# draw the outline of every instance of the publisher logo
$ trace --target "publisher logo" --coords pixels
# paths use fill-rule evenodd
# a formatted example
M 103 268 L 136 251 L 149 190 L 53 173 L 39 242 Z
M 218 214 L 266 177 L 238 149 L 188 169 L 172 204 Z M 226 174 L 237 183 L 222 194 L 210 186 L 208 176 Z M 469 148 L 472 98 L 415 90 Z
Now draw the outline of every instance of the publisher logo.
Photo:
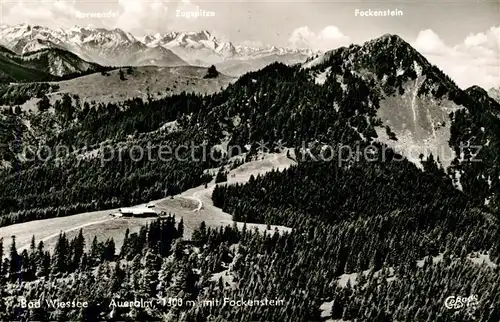
M 445 299 L 444 304 L 445 307 L 450 310 L 466 310 L 471 312 L 475 310 L 477 307 L 479 303 L 477 295 L 472 295 L 467 297 L 457 296 L 449 296 Z

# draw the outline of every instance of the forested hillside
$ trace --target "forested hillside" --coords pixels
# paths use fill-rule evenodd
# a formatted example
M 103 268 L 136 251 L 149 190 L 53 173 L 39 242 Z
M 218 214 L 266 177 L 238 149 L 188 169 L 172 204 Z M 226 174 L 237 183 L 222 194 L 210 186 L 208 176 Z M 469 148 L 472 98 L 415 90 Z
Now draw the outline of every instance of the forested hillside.
M 33 239 L 30 249 L 18 254 L 14 247 L 7 251 L 13 260 L 5 260 L 1 267 L 0 283 L 7 286 L 0 288 L 0 317 L 4 320 L 108 320 L 227 321 L 320 321 L 326 316 L 334 319 L 372 321 L 497 321 L 500 313 L 497 305 L 499 280 L 498 269 L 473 262 L 474 258 L 467 257 L 465 248 L 460 256 L 446 251 L 437 262 L 430 255 L 417 263 L 412 256 L 400 257 L 395 265 L 390 265 L 379 255 L 368 259 L 366 250 L 377 245 L 365 243 L 364 238 L 375 238 L 373 244 L 400 222 L 378 218 L 369 223 L 359 220 L 335 226 L 307 226 L 290 234 L 280 234 L 270 231 L 263 234 L 230 226 L 216 230 L 206 228 L 203 223 L 193 236 L 192 241 L 182 241 L 183 223 L 176 225 L 172 217 L 144 228 L 137 234 L 125 234 L 122 251 L 115 253 L 114 240 L 86 245 L 81 234 L 69 241 L 64 234 L 60 235 L 54 254 L 45 252 L 43 242 L 38 243 Z M 442 305 L 448 294 L 478 294 L 478 304 L 470 310 L 451 310 Z M 354 272 L 359 265 L 371 265 L 371 270 L 353 276 L 351 281 L 341 284 L 342 272 Z M 41 299 L 41 307 L 22 307 L 23 300 L 36 302 Z M 399 252 L 409 244 L 401 243 L 395 238 L 393 252 Z M 140 300 L 152 303 L 132 308 L 127 303 Z M 63 308 L 49 303 L 55 299 L 65 302 Z M 246 304 L 233 305 L 231 301 L 244 300 Z M 417 244 L 426 242 L 411 240 Z
M 163 162 L 150 162 L 146 159 L 139 160 L 129 149 L 139 146 L 157 156 L 160 144 L 174 146 L 195 144 L 198 148 L 197 156 L 201 160 L 202 146 L 204 142 L 209 148 L 220 141 L 220 131 L 210 131 L 203 135 L 198 126 L 189 127 L 184 123 L 197 121 L 179 119 L 180 126 L 188 129 L 177 132 L 158 132 L 153 135 L 147 133 L 159 128 L 165 122 L 173 120 L 182 113 L 188 114 L 206 104 L 207 99 L 196 95 L 185 94 L 147 104 L 139 100 L 128 102 L 129 106 L 122 111 L 115 105 L 91 107 L 87 103 L 78 111 L 74 111 L 72 100 L 68 95 L 54 107 L 54 112 L 47 110 L 29 116 L 31 129 L 24 134 L 21 126 L 11 125 L 10 130 L 20 137 L 27 137 L 15 145 L 15 140 L 11 140 L 11 150 L 23 152 L 22 146 L 43 139 L 45 144 L 54 149 L 45 151 L 46 155 L 41 159 L 35 155 L 24 156 L 28 161 L 12 160 L 10 169 L 5 169 L 2 179 L 5 189 L 0 199 L 3 206 L 2 224 L 64 215 L 93 210 L 139 203 L 177 193 L 203 183 L 207 180 L 202 174 L 203 170 L 218 165 L 210 159 L 199 162 L 190 159 L 192 151 L 182 150 L 180 156 L 187 161 L 173 159 Z M 92 150 L 99 152 L 113 151 L 116 157 L 109 157 L 109 161 L 93 157 Z M 70 147 L 74 153 L 66 155 L 55 155 L 58 146 Z M 108 150 L 100 148 L 100 142 L 107 142 Z M 135 138 L 127 139 L 127 135 L 135 134 Z M 117 156 L 120 148 L 122 159 Z M 13 122 L 19 118 L 13 115 Z M 36 136 L 31 136 L 36 128 Z M 61 153 L 69 152 L 62 148 Z M 110 121 L 103 124 L 102 119 Z
M 57 48 L 49 48 L 28 52 L 22 55 L 19 55 L 0 45 L 0 83 L 19 82 L 54 81 L 73 78 L 92 73 L 110 70 L 111 68 L 98 65 L 98 64 L 85 61 L 69 51 Z

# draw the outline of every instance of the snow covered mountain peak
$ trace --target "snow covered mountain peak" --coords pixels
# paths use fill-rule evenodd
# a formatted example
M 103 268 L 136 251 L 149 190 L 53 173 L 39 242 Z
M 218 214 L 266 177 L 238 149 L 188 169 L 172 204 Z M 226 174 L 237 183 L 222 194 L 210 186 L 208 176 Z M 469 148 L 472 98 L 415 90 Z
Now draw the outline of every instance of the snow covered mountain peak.
M 77 55 L 84 60 L 110 66 L 135 65 L 149 65 L 172 66 L 187 65 L 187 63 L 167 48 L 148 47 L 130 33 L 118 28 L 112 29 L 73 26 L 67 29 L 59 29 L 55 30 L 45 27 L 21 24 L 12 26 L 6 26 L 0 29 L 0 44 L 17 53 L 22 54 L 46 48 L 57 48 L 69 51 Z
M 270 45 L 259 47 L 253 47 L 241 45 L 236 45 L 229 41 L 218 38 L 206 30 L 199 31 L 184 31 L 182 32 L 174 31 L 163 34 L 148 35 L 139 39 L 148 46 L 160 46 L 171 49 L 177 54 L 187 61 L 194 61 L 203 57 L 198 57 L 195 52 L 197 51 L 210 60 L 216 62 L 220 62 L 226 59 L 249 59 L 258 58 L 268 55 L 277 55 L 296 54 L 309 55 L 313 52 L 307 49 L 299 50 L 300 49 L 280 48 Z
M 133 44 L 137 42 L 152 48 L 159 46 L 169 49 L 204 50 L 223 57 L 248 58 L 247 56 L 274 54 L 279 55 L 299 53 L 309 55 L 313 51 L 306 49 L 299 49 L 281 48 L 269 45 L 260 47 L 254 47 L 239 45 L 235 45 L 229 41 L 217 38 L 207 30 L 195 31 L 171 31 L 163 34 L 159 33 L 137 37 L 118 28 L 112 29 L 75 26 L 65 29 L 52 29 L 41 26 L 24 23 L 16 25 L 1 25 L 0 30 L 0 44 L 19 53 L 23 53 L 33 49 L 29 47 L 25 48 L 24 45 L 37 38 L 47 47 L 62 44 L 64 48 L 73 48 L 76 44 L 91 43 L 108 47 L 123 45 L 124 43 Z
M 171 48 L 203 50 L 207 50 L 212 52 L 221 47 L 221 42 L 206 30 L 196 32 L 192 31 L 188 32 L 170 32 L 163 34 L 158 33 L 153 36 L 146 36 L 140 39 L 145 45 L 152 47 L 159 46 L 172 49 Z M 231 45 L 226 49 L 231 50 Z
M 288 63 L 302 62 L 307 56 L 314 54 L 312 50 L 283 48 L 269 45 L 263 46 L 250 46 L 234 44 L 228 40 L 219 38 L 207 30 L 193 31 L 171 31 L 164 33 L 158 33 L 137 37 L 130 33 L 118 28 L 111 29 L 75 26 L 65 29 L 52 29 L 41 26 L 35 26 L 24 23 L 17 25 L 0 27 L 0 44 L 18 54 L 22 54 L 47 48 L 55 48 L 67 50 L 77 55 L 84 60 L 110 66 L 134 65 L 138 66 L 143 65 L 177 66 L 190 64 L 204 66 L 223 64 L 222 68 L 229 68 L 235 74 L 263 66 L 274 61 L 280 61 Z

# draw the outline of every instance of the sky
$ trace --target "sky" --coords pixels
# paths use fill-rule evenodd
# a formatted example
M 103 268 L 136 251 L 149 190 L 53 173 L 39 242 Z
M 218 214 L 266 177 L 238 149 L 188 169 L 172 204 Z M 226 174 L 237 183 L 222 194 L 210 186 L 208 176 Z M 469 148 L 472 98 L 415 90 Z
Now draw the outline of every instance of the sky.
M 55 28 L 67 28 L 75 25 L 114 28 L 120 28 L 138 36 L 173 31 L 190 31 L 207 30 L 219 38 L 238 44 L 260 45 L 267 44 L 285 47 L 311 48 L 317 50 L 327 50 L 354 43 L 360 43 L 387 33 L 399 35 L 445 72 L 463 88 L 473 85 L 479 85 L 485 88 L 500 87 L 500 0 L 433 0 L 379 1 L 355 0 L 313 1 L 299 0 L 251 1 L 227 0 L 214 1 L 125 0 L 0 0 L 0 23 L 5 24 L 29 23 Z M 356 11 L 397 10 L 403 15 L 378 17 L 356 15 Z M 77 18 L 78 13 L 112 13 L 117 17 L 103 18 Z M 196 12 L 206 15 L 195 18 L 187 16 Z

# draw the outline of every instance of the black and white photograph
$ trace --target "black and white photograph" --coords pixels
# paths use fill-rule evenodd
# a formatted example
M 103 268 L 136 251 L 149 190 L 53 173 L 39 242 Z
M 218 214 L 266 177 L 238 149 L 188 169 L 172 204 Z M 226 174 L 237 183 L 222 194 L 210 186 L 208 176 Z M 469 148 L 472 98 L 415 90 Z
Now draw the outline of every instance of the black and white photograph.
M 500 0 L 0 0 L 0 322 L 15 321 L 318 322 L 500 322 Z

